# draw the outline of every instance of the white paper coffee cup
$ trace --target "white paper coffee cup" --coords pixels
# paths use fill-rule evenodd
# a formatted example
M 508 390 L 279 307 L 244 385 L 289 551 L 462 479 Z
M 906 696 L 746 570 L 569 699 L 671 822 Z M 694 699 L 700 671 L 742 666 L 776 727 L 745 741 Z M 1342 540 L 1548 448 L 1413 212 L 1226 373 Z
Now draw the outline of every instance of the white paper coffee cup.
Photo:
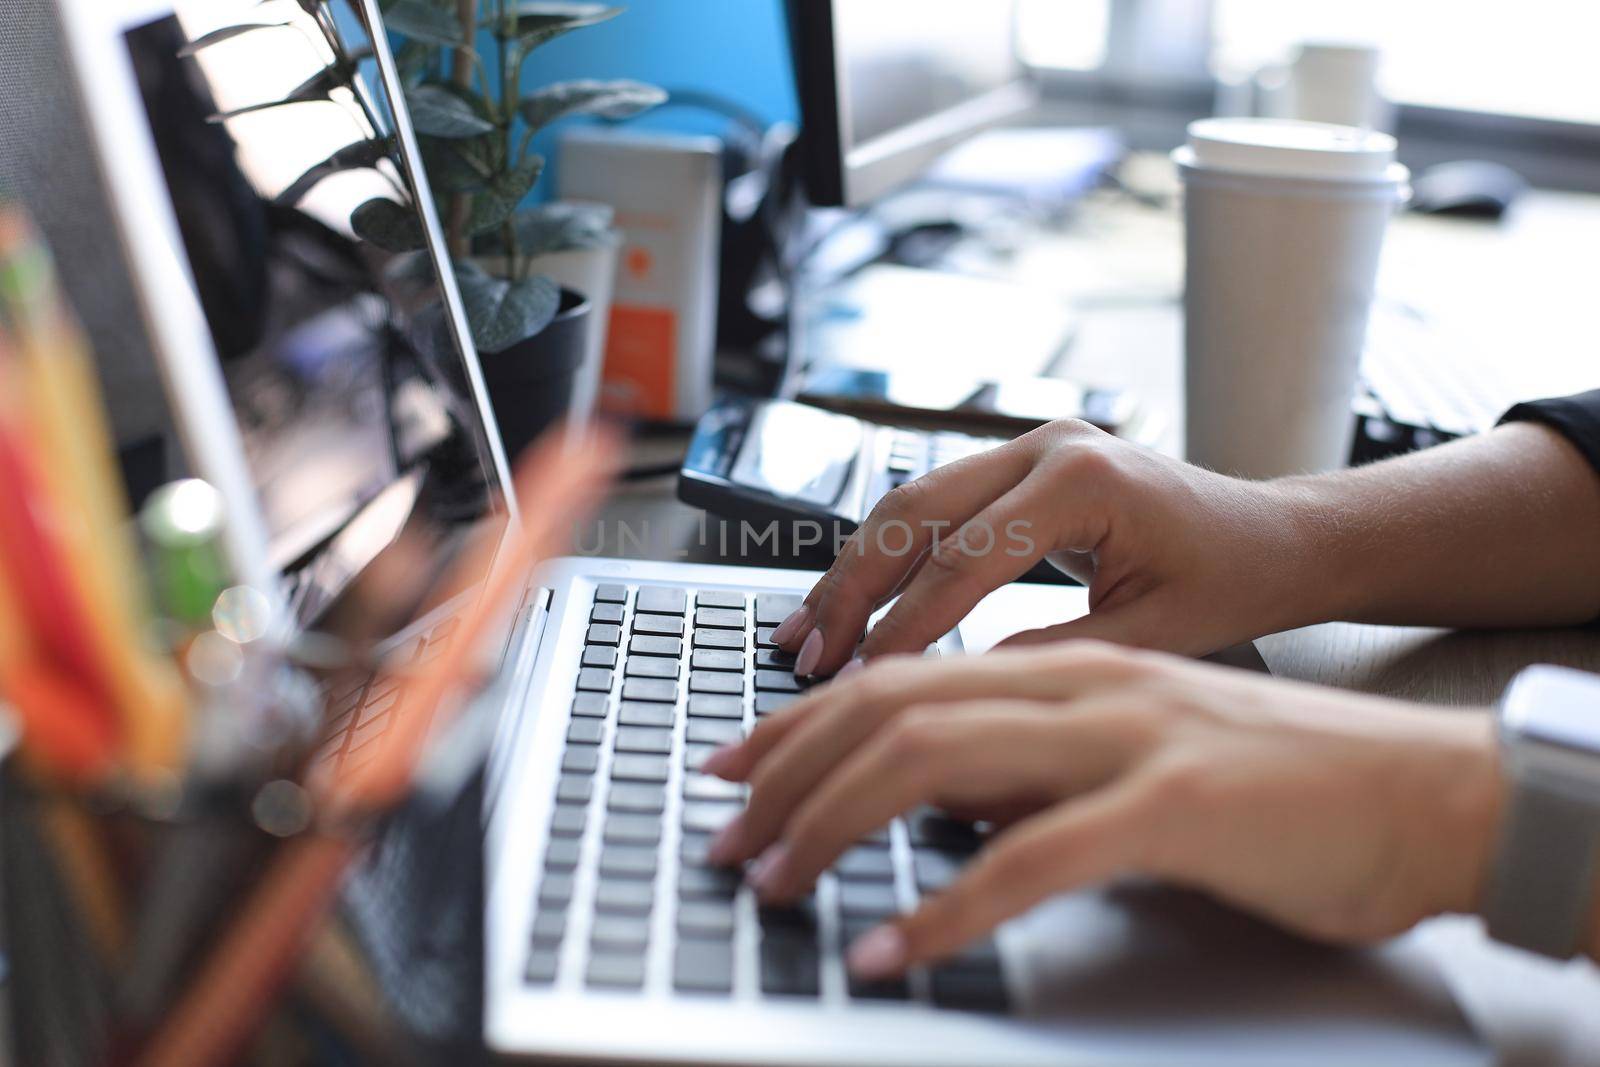
M 1193 463 L 1246 477 L 1263 478 L 1336 469 L 1348 459 L 1354 424 L 1351 407 L 1382 243 L 1389 218 L 1408 194 L 1408 171 L 1394 161 L 1395 141 L 1388 134 L 1342 126 L 1284 120 L 1228 118 L 1191 123 L 1188 144 L 1172 153 L 1185 186 L 1186 246 L 1186 457 Z

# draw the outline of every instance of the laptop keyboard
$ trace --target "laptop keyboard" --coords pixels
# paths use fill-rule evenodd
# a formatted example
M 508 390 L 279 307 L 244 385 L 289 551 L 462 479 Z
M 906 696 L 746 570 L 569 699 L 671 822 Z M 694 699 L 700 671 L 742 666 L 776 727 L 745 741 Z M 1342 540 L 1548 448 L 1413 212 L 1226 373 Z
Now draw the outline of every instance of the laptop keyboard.
M 383 656 L 385 671 L 340 686 L 339 691 L 323 693 L 329 709 L 326 734 L 313 761 L 339 771 L 361 762 L 375 740 L 388 731 L 406 683 L 406 674 L 431 661 L 441 654 L 460 623 L 460 615 L 447 615 L 424 632 L 410 635 Z
M 969 1010 L 1004 1011 L 1008 1004 L 998 952 L 992 942 L 976 946 L 952 963 L 895 982 L 860 984 L 845 973 L 843 951 L 855 937 L 950 882 L 981 842 L 973 828 L 928 810 L 895 821 L 848 851 L 805 899 L 785 908 L 761 908 L 737 871 L 712 867 L 705 858 L 712 836 L 742 809 L 745 787 L 698 773 L 699 766 L 715 748 L 744 737 L 757 722 L 794 702 L 808 685 L 792 676 L 792 659 L 771 642 L 772 629 L 800 604 L 796 596 L 615 584 L 599 586 L 594 593 L 539 881 L 525 978 L 530 985 L 614 992 L 818 1002 L 930 1003 Z

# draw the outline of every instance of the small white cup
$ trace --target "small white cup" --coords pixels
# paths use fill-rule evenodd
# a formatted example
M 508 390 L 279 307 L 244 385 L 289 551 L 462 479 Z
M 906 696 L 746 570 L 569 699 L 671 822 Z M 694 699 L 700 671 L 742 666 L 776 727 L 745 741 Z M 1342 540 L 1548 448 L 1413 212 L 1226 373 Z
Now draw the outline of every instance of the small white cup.
M 1190 124 L 1188 144 L 1172 153 L 1185 186 L 1186 250 L 1186 456 L 1191 462 L 1242 477 L 1263 478 L 1331 470 L 1347 463 L 1354 425 L 1351 407 L 1382 243 L 1389 218 L 1409 194 L 1407 169 L 1394 161 L 1395 141 L 1390 135 L 1349 127 L 1282 119 L 1206 119 Z

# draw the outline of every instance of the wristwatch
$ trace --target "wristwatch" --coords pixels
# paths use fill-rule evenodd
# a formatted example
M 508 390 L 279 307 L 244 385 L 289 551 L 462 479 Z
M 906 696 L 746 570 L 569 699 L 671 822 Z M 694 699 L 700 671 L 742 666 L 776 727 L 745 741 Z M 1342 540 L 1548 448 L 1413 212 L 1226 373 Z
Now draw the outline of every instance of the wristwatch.
M 1497 940 L 1560 960 L 1579 953 L 1593 909 L 1600 863 L 1600 676 L 1541 664 L 1520 672 L 1505 692 L 1498 710 L 1502 763 L 1511 791 L 1484 907 L 1489 934 Z

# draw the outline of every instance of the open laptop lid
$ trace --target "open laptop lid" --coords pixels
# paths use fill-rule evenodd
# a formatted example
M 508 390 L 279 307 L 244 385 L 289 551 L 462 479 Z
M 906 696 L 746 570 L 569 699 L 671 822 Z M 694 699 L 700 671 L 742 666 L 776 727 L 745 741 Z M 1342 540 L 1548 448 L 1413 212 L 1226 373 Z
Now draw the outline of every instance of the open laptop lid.
M 62 0 L 80 84 L 118 211 L 123 237 L 192 465 L 228 500 L 230 549 L 241 580 L 277 594 L 305 623 L 409 521 L 452 530 L 485 515 L 503 517 L 510 490 L 507 469 L 447 258 L 407 112 L 392 102 L 399 79 L 386 39 L 365 30 L 378 17 L 374 0 L 337 0 L 321 7 L 279 0 Z M 351 217 L 374 199 L 401 205 L 426 239 L 420 251 L 393 255 L 358 237 Z

